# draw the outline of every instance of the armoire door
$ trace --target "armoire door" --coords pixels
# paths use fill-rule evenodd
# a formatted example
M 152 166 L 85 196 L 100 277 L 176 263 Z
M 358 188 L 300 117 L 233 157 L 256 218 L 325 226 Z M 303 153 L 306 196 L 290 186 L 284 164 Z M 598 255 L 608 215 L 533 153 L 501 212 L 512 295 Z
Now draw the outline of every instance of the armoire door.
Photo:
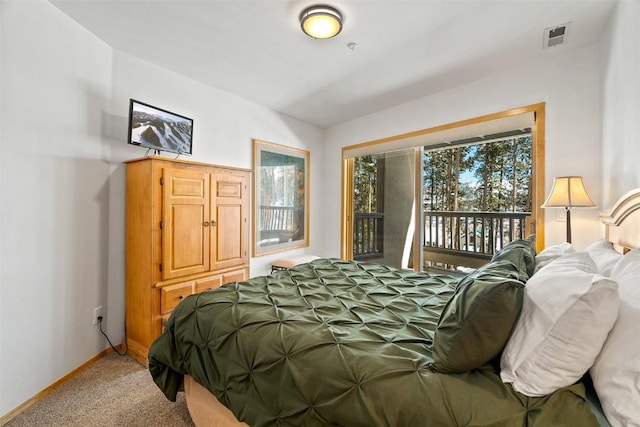
M 183 169 L 163 168 L 163 189 L 162 252 L 162 276 L 163 280 L 210 271 L 210 238 L 212 225 L 210 217 L 210 173 L 205 169 Z
M 212 175 L 212 205 L 214 212 L 212 219 L 213 226 L 212 231 L 211 257 L 212 269 L 218 269 L 246 263 L 248 259 L 248 193 L 248 179 L 246 175 L 241 176 L 237 175 L 216 174 Z

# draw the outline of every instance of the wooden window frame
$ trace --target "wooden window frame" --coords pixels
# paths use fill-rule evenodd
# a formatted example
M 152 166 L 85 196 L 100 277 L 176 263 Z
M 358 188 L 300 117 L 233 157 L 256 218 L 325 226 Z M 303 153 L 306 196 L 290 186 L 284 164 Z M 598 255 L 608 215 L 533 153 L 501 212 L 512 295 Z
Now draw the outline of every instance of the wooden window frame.
M 532 142 L 532 170 L 534 189 L 533 187 L 532 202 L 533 226 L 536 236 L 536 247 L 539 252 L 544 248 L 544 213 L 541 207 L 545 197 L 545 103 L 543 102 L 464 120 L 417 131 L 362 143 L 342 148 L 341 216 L 341 258 L 346 259 L 352 259 L 353 249 L 353 186 L 354 158 L 345 158 L 345 152 L 358 147 L 380 146 L 380 153 L 384 149 L 384 145 L 390 143 L 392 144 L 401 140 L 418 138 L 423 135 L 430 134 L 522 114 L 533 113 L 534 117 L 534 122 L 531 128 Z M 416 226 L 416 237 L 413 244 L 420 241 L 419 237 L 420 229 Z M 414 268 L 419 270 L 420 264 L 418 259 L 414 259 Z M 416 148 L 416 165 L 420 161 L 418 152 Z M 418 257 L 418 251 L 414 249 L 414 258 Z M 416 216 L 419 209 L 416 203 Z M 419 199 L 419 195 L 415 196 Z

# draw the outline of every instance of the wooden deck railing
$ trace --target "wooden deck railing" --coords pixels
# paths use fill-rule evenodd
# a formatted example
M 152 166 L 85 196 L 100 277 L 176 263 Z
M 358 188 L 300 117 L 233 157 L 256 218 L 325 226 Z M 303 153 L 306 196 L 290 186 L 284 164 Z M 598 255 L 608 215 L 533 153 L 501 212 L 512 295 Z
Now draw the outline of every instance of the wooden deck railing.
M 526 212 L 467 212 L 425 211 L 423 215 L 424 225 L 423 255 L 425 264 L 430 263 L 458 265 L 477 267 L 485 263 L 500 249 L 512 240 L 525 237 L 527 231 L 526 222 L 532 213 Z M 353 259 L 377 258 L 383 256 L 384 213 L 355 213 L 354 221 Z
M 258 229 L 257 237 L 260 243 L 266 245 L 287 242 L 297 238 L 302 234 L 300 232 L 303 225 L 303 211 L 294 207 L 273 206 L 261 205 L 259 211 L 259 221 L 257 225 Z
M 528 212 L 463 212 L 425 211 L 423 215 L 424 221 L 424 239 L 423 244 L 424 262 L 458 265 L 477 267 L 485 263 L 498 251 L 505 245 L 513 240 L 526 237 L 526 221 L 532 214 Z
M 264 206 L 260 206 L 260 217 L 259 226 L 261 231 L 282 231 L 294 229 L 294 217 L 296 209 L 293 207 L 271 206 Z
M 384 219 L 384 214 L 380 213 L 356 213 L 354 217 L 354 226 L 353 230 L 354 234 L 353 243 L 353 258 L 359 260 L 382 257 L 383 253 Z

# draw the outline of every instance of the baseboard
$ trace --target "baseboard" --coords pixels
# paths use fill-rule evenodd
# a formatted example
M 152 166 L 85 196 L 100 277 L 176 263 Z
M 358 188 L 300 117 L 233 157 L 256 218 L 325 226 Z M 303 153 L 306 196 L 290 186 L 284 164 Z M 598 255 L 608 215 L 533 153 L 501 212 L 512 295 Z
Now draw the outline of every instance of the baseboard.
M 113 348 L 109 347 L 89 359 L 38 393 L 12 410 L 0 417 L 0 425 L 4 425 L 24 411 L 45 397 L 66 382 L 94 363 L 101 358 L 115 351 Z M 124 344 L 121 344 L 115 347 L 121 352 L 125 347 Z

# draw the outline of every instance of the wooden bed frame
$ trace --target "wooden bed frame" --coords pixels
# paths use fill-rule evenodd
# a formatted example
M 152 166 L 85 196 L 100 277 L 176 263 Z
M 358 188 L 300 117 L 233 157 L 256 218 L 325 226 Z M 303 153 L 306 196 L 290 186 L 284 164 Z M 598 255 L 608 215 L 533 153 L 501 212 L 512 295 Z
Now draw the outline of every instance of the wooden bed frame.
M 610 211 L 599 214 L 605 229 L 605 238 L 612 243 L 620 252 L 625 253 L 632 249 L 640 248 L 640 188 L 636 188 L 622 196 Z M 193 421 L 196 426 L 226 427 L 249 427 L 246 423 L 238 421 L 230 410 L 223 405 L 205 388 L 196 382 L 189 376 L 185 376 L 184 383 L 185 394 L 188 408 Z
M 605 238 L 615 246 L 619 250 L 624 253 L 632 249 L 640 247 L 640 187 L 623 195 L 616 203 L 611 210 L 605 213 L 600 213 L 601 222 L 605 225 Z
M 197 427 L 205 426 L 214 427 L 249 427 L 246 423 L 238 421 L 232 412 L 218 401 L 216 397 L 204 387 L 196 382 L 191 376 L 184 376 L 184 383 L 185 395 L 188 409 L 191 416 L 192 420 Z

